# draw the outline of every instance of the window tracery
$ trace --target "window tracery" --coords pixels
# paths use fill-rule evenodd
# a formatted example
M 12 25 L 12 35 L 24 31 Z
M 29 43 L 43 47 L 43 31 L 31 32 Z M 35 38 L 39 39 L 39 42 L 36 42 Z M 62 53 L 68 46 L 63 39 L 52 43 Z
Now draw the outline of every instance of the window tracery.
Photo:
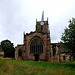
M 43 53 L 43 43 L 42 39 L 38 37 L 35 37 L 31 40 L 30 45 L 30 53 Z

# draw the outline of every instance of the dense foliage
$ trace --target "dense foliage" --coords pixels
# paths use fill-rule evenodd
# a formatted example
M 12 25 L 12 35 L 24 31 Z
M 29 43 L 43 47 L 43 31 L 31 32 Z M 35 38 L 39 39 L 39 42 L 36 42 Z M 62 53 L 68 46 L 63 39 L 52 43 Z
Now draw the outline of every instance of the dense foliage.
M 69 21 L 69 26 L 66 28 L 65 29 L 63 34 L 62 35 L 61 39 L 66 47 L 69 49 L 75 59 L 75 55 L 74 57 L 75 53 L 75 18 L 71 18 L 73 19 Z
M 1 43 L 2 48 L 4 51 L 4 57 L 14 57 L 15 53 L 15 51 L 13 43 L 10 42 L 12 41 L 7 40 L 3 40 Z

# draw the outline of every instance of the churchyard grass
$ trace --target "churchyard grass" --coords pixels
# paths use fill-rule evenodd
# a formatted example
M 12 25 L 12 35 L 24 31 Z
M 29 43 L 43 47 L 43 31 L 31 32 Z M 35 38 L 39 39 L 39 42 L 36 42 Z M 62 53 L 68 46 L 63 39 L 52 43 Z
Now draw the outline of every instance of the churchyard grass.
M 24 61 L 26 60 L 22 61 L 24 60 L 19 60 L 5 59 L 0 59 L 0 75 L 75 75 L 75 62 L 60 63 L 58 62 L 45 62 L 31 61 Z

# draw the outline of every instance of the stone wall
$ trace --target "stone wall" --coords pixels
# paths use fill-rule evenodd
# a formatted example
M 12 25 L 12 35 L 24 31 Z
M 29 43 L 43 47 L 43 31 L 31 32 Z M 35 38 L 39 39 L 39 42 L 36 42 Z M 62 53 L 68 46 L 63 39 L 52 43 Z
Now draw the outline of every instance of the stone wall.
M 26 56 L 25 54 L 26 59 L 30 60 L 34 60 L 35 59 L 34 54 L 30 54 L 30 40 L 35 37 L 38 37 L 42 39 L 44 44 L 43 49 L 43 53 L 41 55 L 40 53 L 39 60 L 44 60 L 42 61 L 47 60 L 49 61 L 50 59 L 51 58 L 47 56 L 50 56 L 50 41 L 47 35 L 48 34 L 38 33 L 36 32 L 32 34 L 26 34 L 24 40 L 25 48 Z

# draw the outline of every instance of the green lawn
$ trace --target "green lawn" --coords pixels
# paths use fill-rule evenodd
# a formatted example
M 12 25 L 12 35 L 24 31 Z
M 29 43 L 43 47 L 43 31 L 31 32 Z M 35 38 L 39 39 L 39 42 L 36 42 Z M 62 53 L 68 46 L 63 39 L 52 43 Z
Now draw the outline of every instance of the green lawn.
M 43 62 L 29 61 L 18 60 L 4 59 L 0 59 L 0 75 L 75 75 L 75 62 L 63 63 L 49 62 Z

